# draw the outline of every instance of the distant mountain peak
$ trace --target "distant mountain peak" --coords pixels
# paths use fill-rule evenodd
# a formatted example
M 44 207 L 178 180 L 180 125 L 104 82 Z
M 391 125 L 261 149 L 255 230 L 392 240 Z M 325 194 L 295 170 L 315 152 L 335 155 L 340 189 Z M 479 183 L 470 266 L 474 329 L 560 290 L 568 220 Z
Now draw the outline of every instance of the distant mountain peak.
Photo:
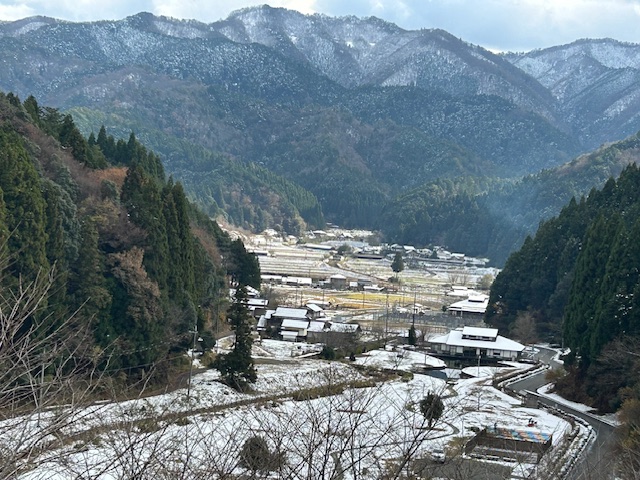
M 13 36 L 19 36 L 44 27 L 61 23 L 65 23 L 65 21 L 43 16 L 32 16 L 20 20 L 1 22 L 5 26 L 3 34 Z

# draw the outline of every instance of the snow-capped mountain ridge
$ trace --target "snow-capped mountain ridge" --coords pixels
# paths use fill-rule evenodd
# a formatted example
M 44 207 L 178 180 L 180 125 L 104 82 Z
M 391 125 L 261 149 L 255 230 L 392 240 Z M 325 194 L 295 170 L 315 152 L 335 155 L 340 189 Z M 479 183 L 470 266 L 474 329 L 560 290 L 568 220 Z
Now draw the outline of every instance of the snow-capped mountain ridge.
M 224 20 L 208 24 L 192 20 L 179 20 L 142 13 L 117 21 L 75 23 L 40 17 L 0 24 L 0 38 L 6 42 L 5 50 L 18 63 L 0 75 L 0 87 L 29 93 L 52 92 L 67 81 L 127 66 L 134 66 L 181 80 L 223 84 L 229 89 L 250 80 L 257 92 L 276 89 L 283 99 L 292 98 L 292 88 L 303 99 L 305 87 L 295 78 L 302 67 L 305 79 L 316 74 L 327 78 L 314 81 L 316 94 L 332 96 L 326 89 L 372 87 L 408 87 L 440 92 L 457 97 L 485 95 L 501 97 L 521 108 L 541 116 L 557 129 L 578 136 L 587 149 L 639 130 L 640 46 L 608 40 L 581 40 L 571 44 L 522 54 L 496 54 L 437 29 L 409 31 L 377 18 L 333 17 L 318 14 L 308 15 L 280 8 L 262 6 L 238 10 Z

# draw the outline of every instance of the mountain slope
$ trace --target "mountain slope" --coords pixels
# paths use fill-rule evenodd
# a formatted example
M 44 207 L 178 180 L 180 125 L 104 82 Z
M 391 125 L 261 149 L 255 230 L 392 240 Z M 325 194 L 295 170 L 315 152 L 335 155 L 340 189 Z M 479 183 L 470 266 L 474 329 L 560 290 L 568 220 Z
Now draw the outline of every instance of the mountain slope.
M 502 329 L 515 329 L 525 316 L 533 320 L 539 334 L 556 341 L 560 339 L 569 350 L 564 360 L 570 374 L 558 384 L 570 396 L 605 411 L 616 410 L 626 398 L 638 398 L 640 379 L 635 359 L 638 355 L 640 324 L 639 296 L 640 292 L 640 251 L 637 240 L 640 230 L 640 171 L 635 163 L 623 170 L 617 180 L 610 179 L 600 190 L 594 190 L 579 202 L 572 200 L 557 216 L 542 224 L 534 236 L 527 239 L 520 250 L 511 255 L 492 286 L 486 317 L 487 322 Z M 635 150 L 640 146 L 639 138 L 634 138 Z
M 494 264 L 503 265 L 509 254 L 520 247 L 528 235 L 533 235 L 541 222 L 559 214 L 561 210 L 573 197 L 579 198 L 588 194 L 592 188 L 601 188 L 608 179 L 617 177 L 627 165 L 640 163 L 640 133 L 579 157 L 566 164 L 518 179 L 460 178 L 434 181 L 399 195 L 385 206 L 380 218 L 379 227 L 388 239 L 410 244 L 445 244 L 456 250 L 490 258 Z
M 601 40 L 580 40 L 571 44 L 520 54 L 508 54 L 504 57 L 545 86 L 558 101 L 560 112 L 573 127 L 584 145 L 592 148 L 618 137 L 633 134 L 639 129 L 640 119 L 640 45 L 623 43 L 608 39 Z
M 249 8 L 232 13 L 227 20 L 212 24 L 211 29 L 238 43 L 258 43 L 269 47 L 291 58 L 303 59 L 336 82 L 348 88 L 367 85 L 390 86 L 415 86 L 432 90 L 439 90 L 454 95 L 498 95 L 539 114 L 552 121 L 554 117 L 554 101 L 546 89 L 502 58 L 480 47 L 466 43 L 441 30 L 407 31 L 374 17 L 362 19 L 353 16 L 337 18 L 320 15 L 307 16 L 283 9 L 265 6 Z
M 190 345 L 189 329 L 197 325 L 199 332 L 211 342 L 229 275 L 244 284 L 260 286 L 259 269 L 256 259 L 245 251 L 240 241 L 234 242 L 212 221 L 188 203 L 181 184 L 166 179 L 159 158 L 131 136 L 128 142 L 115 139 L 102 130 L 97 137 L 83 138 L 70 115 L 61 115 L 56 109 L 40 107 L 33 96 L 21 103 L 15 95 L 0 93 L 0 284 L 0 288 L 9 300 L 12 294 L 45 282 L 51 282 L 40 309 L 29 310 L 22 325 L 11 335 L 21 336 L 25 327 L 42 336 L 54 330 L 70 316 L 76 329 L 89 332 L 83 343 L 91 353 L 92 373 L 106 368 L 118 386 L 141 379 L 165 381 L 174 362 L 176 352 Z M 57 345 L 61 351 L 70 345 Z
M 537 172 L 568 162 L 596 138 L 614 137 L 619 115 L 606 120 L 581 120 L 580 108 L 591 108 L 579 94 L 570 110 L 547 82 L 520 69 L 510 56 L 495 55 L 438 30 L 406 31 L 378 19 L 332 18 L 319 15 L 307 16 L 282 9 L 258 7 L 235 12 L 226 20 L 210 24 L 139 14 L 120 21 L 74 23 L 38 18 L 0 24 L 0 57 L 6 67 L 0 71 L 0 86 L 23 97 L 35 92 L 43 102 L 73 112 L 83 133 L 96 132 L 102 124 L 119 137 L 126 138 L 131 131 L 162 156 L 167 172 L 184 181 L 187 192 L 212 214 L 223 211 L 230 220 L 250 228 L 276 227 L 295 230 L 327 219 L 346 225 L 372 227 L 389 200 L 434 179 L 475 176 L 508 178 Z M 636 120 L 632 117 L 625 125 L 630 128 Z

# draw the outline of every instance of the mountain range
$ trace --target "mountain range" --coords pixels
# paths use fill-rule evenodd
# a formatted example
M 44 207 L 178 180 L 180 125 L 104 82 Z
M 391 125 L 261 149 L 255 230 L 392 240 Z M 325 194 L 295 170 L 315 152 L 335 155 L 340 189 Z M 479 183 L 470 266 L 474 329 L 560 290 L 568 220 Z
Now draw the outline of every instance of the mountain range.
M 230 222 L 253 229 L 273 227 L 293 233 L 329 220 L 348 226 L 379 228 L 380 215 L 396 198 L 435 180 L 465 177 L 498 179 L 509 182 L 559 166 L 605 143 L 620 140 L 640 130 L 640 46 L 609 40 L 579 40 L 571 44 L 531 52 L 496 54 L 439 30 L 408 31 L 377 18 L 327 17 L 262 6 L 236 11 L 225 20 L 209 24 L 140 14 L 118 21 L 74 23 L 40 17 L 0 23 L 0 89 L 25 97 L 33 94 L 40 102 L 73 114 L 76 124 L 87 134 L 104 126 L 110 134 L 124 139 L 132 132 L 162 157 L 167 171 L 183 183 L 188 194 L 212 216 L 225 215 Z

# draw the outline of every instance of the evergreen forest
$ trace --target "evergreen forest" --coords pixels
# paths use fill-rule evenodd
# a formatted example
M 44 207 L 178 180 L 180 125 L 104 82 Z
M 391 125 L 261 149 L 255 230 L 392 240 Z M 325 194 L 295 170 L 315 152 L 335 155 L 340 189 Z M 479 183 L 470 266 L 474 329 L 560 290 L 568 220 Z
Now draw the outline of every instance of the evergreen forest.
M 522 247 L 508 258 L 504 268 L 496 278 L 491 290 L 485 321 L 505 332 L 514 332 L 527 319 L 533 319 L 538 338 L 559 343 L 568 349 L 564 359 L 567 375 L 556 380 L 556 389 L 566 397 L 591 405 L 602 412 L 620 411 L 621 418 L 626 418 L 622 444 L 630 445 L 636 453 L 640 445 L 632 427 L 640 420 L 637 416 L 640 401 L 640 242 L 640 170 L 635 163 L 625 168 L 617 179 L 610 178 L 600 190 L 593 189 L 588 196 L 571 200 L 558 216 L 542 223 L 534 237 L 527 237 Z
M 116 385 L 129 386 L 142 379 L 147 384 L 164 384 L 187 363 L 184 354 L 197 330 L 204 349 L 213 346 L 215 330 L 224 329 L 229 282 L 259 287 L 260 273 L 256 257 L 247 253 L 241 240 L 232 240 L 219 226 L 187 200 L 182 185 L 166 177 L 161 159 L 140 143 L 132 132 L 127 140 L 117 140 L 102 127 L 96 135 L 82 136 L 71 115 L 63 115 L 57 109 L 40 106 L 32 95 L 22 102 L 16 95 L 0 93 L 0 288 L 5 297 L 11 292 L 20 292 L 45 277 L 51 284 L 38 308 L 25 317 L 24 331 L 35 328 L 39 335 L 46 335 L 65 319 L 72 318 L 77 328 L 88 328 L 91 334 L 85 341 L 91 354 L 92 367 L 108 375 Z

